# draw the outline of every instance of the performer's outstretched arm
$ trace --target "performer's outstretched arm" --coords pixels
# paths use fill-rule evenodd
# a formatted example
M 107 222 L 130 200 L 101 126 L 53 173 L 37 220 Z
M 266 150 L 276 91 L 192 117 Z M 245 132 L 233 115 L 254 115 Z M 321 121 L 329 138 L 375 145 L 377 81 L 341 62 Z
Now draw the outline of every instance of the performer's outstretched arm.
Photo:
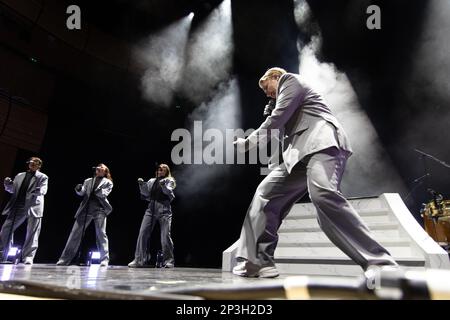
M 86 193 L 88 181 L 90 179 L 86 179 L 83 184 L 83 185 L 80 184 L 76 186 L 75 190 L 78 195 L 80 196 L 84 196 Z
M 142 180 L 142 182 L 139 181 L 141 180 L 138 180 L 141 197 L 144 200 L 150 201 L 150 195 L 149 184 L 151 183 L 152 179 L 150 179 L 147 183 Z

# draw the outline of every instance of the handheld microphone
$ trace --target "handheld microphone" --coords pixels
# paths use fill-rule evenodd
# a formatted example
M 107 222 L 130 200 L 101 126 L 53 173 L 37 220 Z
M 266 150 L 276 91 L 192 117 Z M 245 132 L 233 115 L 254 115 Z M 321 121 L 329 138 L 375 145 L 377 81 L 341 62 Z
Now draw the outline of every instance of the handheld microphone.
M 267 104 L 264 109 L 263 116 L 266 117 L 270 116 L 272 112 L 275 107 L 276 103 L 276 100 L 271 98 Z

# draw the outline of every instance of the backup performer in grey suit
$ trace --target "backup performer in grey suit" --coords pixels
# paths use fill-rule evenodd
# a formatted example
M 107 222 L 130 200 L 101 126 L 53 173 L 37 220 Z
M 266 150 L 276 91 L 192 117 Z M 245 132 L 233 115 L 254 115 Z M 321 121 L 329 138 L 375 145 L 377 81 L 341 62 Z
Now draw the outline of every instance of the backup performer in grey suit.
M 240 150 L 248 150 L 267 140 L 275 129 L 279 130 L 282 152 L 282 160 L 265 178 L 258 186 L 245 218 L 240 236 L 237 257 L 238 264 L 233 269 L 234 274 L 241 276 L 275 277 L 279 275 L 274 263 L 274 254 L 278 239 L 278 230 L 283 220 L 294 204 L 308 192 L 311 200 L 317 211 L 319 225 L 332 242 L 365 270 L 374 265 L 397 265 L 387 250 L 376 241 L 367 227 L 350 204 L 340 192 L 340 185 L 347 159 L 352 152 L 348 139 L 342 127 L 320 96 L 304 83 L 299 75 L 288 73 L 280 68 L 270 68 L 260 80 L 259 85 L 266 95 L 276 100 L 275 107 L 259 128 L 245 139 L 239 138 L 235 143 Z
M 42 165 L 42 160 L 36 157 L 31 157 L 28 162 L 28 171 L 20 173 L 12 180 L 8 177 L 4 179 L 4 186 L 6 191 L 12 194 L 12 195 L 2 214 L 8 216 L 0 232 L 0 249 L 6 258 L 12 235 L 17 228 L 27 219 L 27 230 L 24 244 L 22 250 L 22 261 L 26 264 L 32 264 L 38 247 L 38 241 L 44 209 L 44 197 L 47 192 L 48 184 L 48 177 L 39 171 Z
M 151 256 L 149 243 L 152 231 L 157 221 L 159 221 L 161 233 L 161 242 L 163 257 L 163 267 L 168 268 L 174 267 L 174 255 L 173 251 L 174 247 L 171 235 L 171 228 L 172 214 L 171 203 L 175 197 L 173 190 L 175 189 L 176 185 L 175 179 L 172 177 L 169 166 L 165 164 L 160 164 L 157 170 L 155 178 L 151 178 L 147 183 L 142 178 L 138 179 L 141 197 L 145 200 L 149 202 L 148 208 L 145 212 L 140 229 L 136 247 L 134 260 L 127 265 L 131 268 L 136 268 L 149 266 Z
M 112 211 L 112 207 L 107 198 L 113 187 L 112 179 L 109 168 L 103 164 L 99 164 L 95 169 L 95 177 L 86 179 L 82 185 L 80 184 L 76 186 L 75 190 L 78 195 L 84 197 L 75 215 L 75 222 L 69 237 L 57 265 L 69 265 L 77 253 L 82 240 L 82 235 L 93 219 L 95 226 L 97 248 L 100 252 L 100 265 L 104 267 L 108 266 L 109 260 L 109 253 L 108 238 L 106 232 L 106 225 L 107 217 Z

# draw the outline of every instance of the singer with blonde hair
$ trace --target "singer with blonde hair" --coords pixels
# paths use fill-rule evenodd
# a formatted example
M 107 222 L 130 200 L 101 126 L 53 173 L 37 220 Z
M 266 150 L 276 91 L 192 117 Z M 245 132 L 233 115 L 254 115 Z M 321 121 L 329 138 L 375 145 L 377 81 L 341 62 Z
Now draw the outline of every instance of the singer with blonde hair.
M 281 160 L 258 186 L 247 212 L 241 231 L 236 257 L 236 265 L 232 272 L 238 276 L 267 278 L 276 277 L 280 274 L 276 267 L 274 256 L 278 241 L 278 230 L 284 219 L 289 213 L 294 204 L 307 193 L 316 209 L 320 227 L 332 242 L 364 270 L 367 277 L 372 274 L 371 269 L 380 266 L 397 269 L 398 264 L 386 249 L 378 242 L 352 206 L 340 191 L 340 186 L 347 160 L 353 152 L 345 131 L 323 98 L 310 87 L 300 75 L 287 72 L 283 69 L 275 67 L 267 70 L 258 83 L 266 96 L 275 100 L 274 106 L 266 111 L 268 115 L 258 129 L 254 131 L 246 139 L 238 138 L 235 143 L 239 150 L 248 150 L 267 140 L 267 132 L 277 129 L 284 134 L 280 136 L 282 144 Z

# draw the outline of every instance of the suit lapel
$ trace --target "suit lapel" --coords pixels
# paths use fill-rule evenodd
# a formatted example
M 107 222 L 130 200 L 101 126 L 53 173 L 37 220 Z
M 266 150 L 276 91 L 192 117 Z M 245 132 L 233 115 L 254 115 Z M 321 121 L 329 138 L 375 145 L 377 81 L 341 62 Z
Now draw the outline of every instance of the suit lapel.
M 23 174 L 19 176 L 18 176 L 17 180 L 16 184 L 17 182 L 17 188 L 19 189 L 25 177 L 26 173 Z
M 94 192 L 100 188 L 105 182 L 106 184 L 106 178 L 102 177 L 102 179 L 99 183 L 96 189 L 94 191 L 93 188 L 95 183 L 95 179 L 97 178 L 93 177 L 95 178 L 90 178 L 92 179 L 89 183 L 89 188 L 88 186 L 89 193 L 88 191 L 89 196 L 92 192 Z
M 95 178 L 89 178 L 92 179 L 88 182 L 87 193 L 89 196 L 92 192 L 93 186 L 95 182 Z

